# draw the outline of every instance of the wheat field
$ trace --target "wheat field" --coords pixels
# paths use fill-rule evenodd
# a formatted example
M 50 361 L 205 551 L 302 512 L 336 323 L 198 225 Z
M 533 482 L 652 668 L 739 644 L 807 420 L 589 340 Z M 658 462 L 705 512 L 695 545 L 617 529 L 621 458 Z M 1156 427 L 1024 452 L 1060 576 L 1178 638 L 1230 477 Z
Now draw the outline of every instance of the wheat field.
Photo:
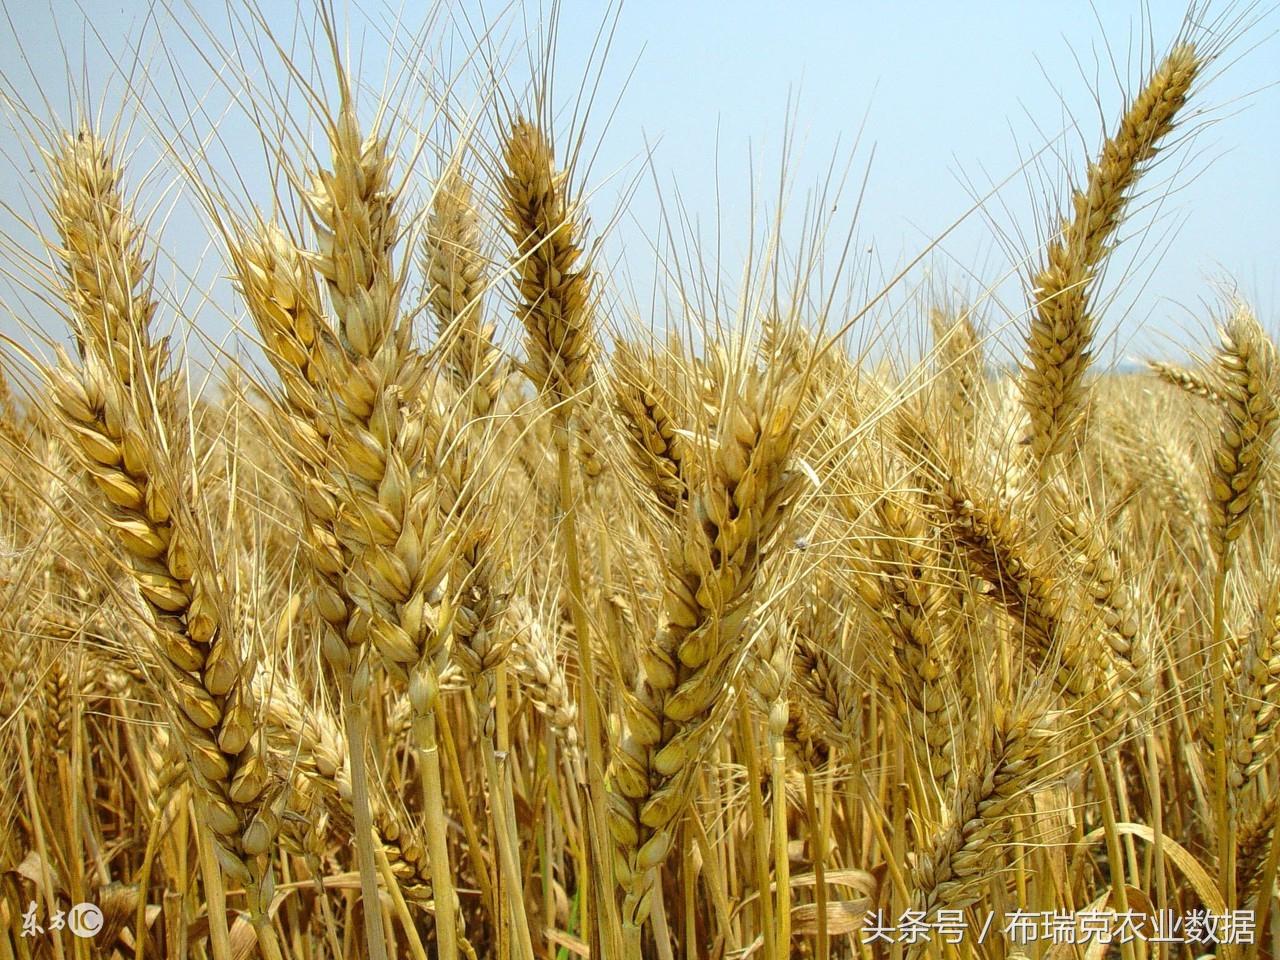
M 1022 270 L 1015 367 L 998 365 L 988 300 L 920 295 L 894 321 L 924 332 L 924 347 L 876 353 L 850 347 L 887 292 L 841 308 L 817 246 L 771 236 L 728 300 L 697 270 L 682 275 L 674 323 L 641 321 L 599 250 L 579 121 L 551 108 L 548 72 L 524 85 L 476 53 L 480 108 L 454 116 L 448 97 L 423 136 L 351 73 L 334 9 L 319 7 L 316 34 L 332 48 L 325 82 L 294 72 L 309 117 L 262 119 L 263 146 L 277 170 L 275 195 L 241 196 L 191 158 L 171 157 L 215 242 L 220 282 L 253 349 L 196 369 L 180 334 L 201 318 L 176 312 L 131 151 L 163 127 L 93 111 L 28 118 L 46 217 L 3 243 L 9 265 L 44 311 L 27 319 L 44 347 L 3 340 L 0 431 L 0 960 L 19 958 L 623 958 L 725 958 L 1262 958 L 1276 956 L 1280 705 L 1280 480 L 1276 460 L 1280 360 L 1266 321 L 1240 296 L 1218 296 L 1197 359 L 1118 374 L 1092 362 L 1111 330 L 1102 274 L 1149 169 L 1178 150 L 1201 85 L 1240 40 L 1240 11 L 1190 11 L 1179 35 L 1164 38 L 1089 153 L 1065 159 L 1068 181 Z M 312 124 L 313 151 L 275 131 Z

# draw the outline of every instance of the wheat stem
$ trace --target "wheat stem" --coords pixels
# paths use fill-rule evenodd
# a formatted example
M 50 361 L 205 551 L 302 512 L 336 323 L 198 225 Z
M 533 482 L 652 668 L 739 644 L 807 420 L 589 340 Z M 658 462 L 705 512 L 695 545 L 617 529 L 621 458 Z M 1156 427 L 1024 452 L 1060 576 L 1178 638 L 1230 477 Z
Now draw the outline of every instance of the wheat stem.
M 378 870 L 373 846 L 374 830 L 370 806 L 369 780 L 367 770 L 367 703 L 364 696 L 355 697 L 354 678 L 347 674 L 340 678 L 342 710 L 349 751 L 355 846 L 364 908 L 366 944 L 372 960 L 387 960 L 386 944 L 378 886 Z M 367 672 L 368 666 L 362 662 L 356 666 L 356 672 Z

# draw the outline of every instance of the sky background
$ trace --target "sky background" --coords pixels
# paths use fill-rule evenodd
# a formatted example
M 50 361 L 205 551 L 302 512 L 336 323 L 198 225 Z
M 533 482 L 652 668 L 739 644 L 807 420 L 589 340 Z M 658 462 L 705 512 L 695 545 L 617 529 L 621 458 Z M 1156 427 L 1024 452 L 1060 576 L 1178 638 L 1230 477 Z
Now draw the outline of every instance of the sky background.
M 732 292 L 775 201 L 783 178 L 788 188 L 781 234 L 785 257 L 805 256 L 806 205 L 818 195 L 831 222 L 820 281 L 841 291 L 832 320 L 848 318 L 911 259 L 926 257 L 857 328 L 855 339 L 895 351 L 920 340 L 925 303 L 975 301 L 998 363 L 1013 360 L 1025 320 L 1021 273 L 1034 258 L 1070 175 L 1079 177 L 1152 58 L 1177 34 L 1186 9 L 1178 3 L 998 2 L 628 2 L 614 15 L 603 3 L 565 0 L 560 11 L 555 94 L 557 138 L 567 144 L 575 92 L 585 85 L 598 89 L 581 134 L 592 165 L 578 165 L 595 228 L 608 227 L 599 261 L 614 277 L 609 319 L 660 326 L 671 317 L 653 293 L 672 270 L 700 258 Z M 225 67 L 225 49 L 254 32 L 219 0 L 189 5 L 57 0 L 43 4 L 7 3 L 0 27 L 0 72 L 4 78 L 0 142 L 0 332 L 30 345 L 33 329 L 66 340 L 59 321 L 30 291 L 30 254 L 45 258 L 29 228 L 44 225 L 31 118 L 70 122 L 77 90 L 88 90 L 101 110 L 131 115 L 129 183 L 139 186 L 163 249 L 156 269 L 169 298 L 167 313 L 194 319 L 193 357 L 233 348 L 237 309 L 220 257 L 179 169 L 209 129 L 218 131 L 204 160 L 245 204 L 271 207 L 272 183 L 251 111 L 276 102 L 265 90 L 287 87 L 278 58 L 267 50 L 247 93 L 238 68 Z M 1231 42 L 1194 99 L 1182 140 L 1149 175 L 1104 282 L 1102 360 L 1183 355 L 1188 345 L 1203 344 L 1228 282 L 1253 302 L 1268 329 L 1279 330 L 1277 264 L 1280 241 L 1280 52 L 1272 13 Z M 517 100 L 531 73 L 523 37 L 537 33 L 538 9 L 468 2 L 437 11 L 427 27 L 415 5 L 338 7 L 353 61 L 366 88 L 394 89 L 409 116 L 428 116 L 419 76 L 403 66 L 405 48 L 418 36 L 443 75 L 474 74 L 468 38 L 492 25 L 484 46 L 507 67 L 503 88 Z M 286 39 L 313 9 L 283 2 L 260 7 L 277 36 Z M 492 116 L 465 79 L 453 89 L 460 102 Z M 613 38 L 602 69 L 588 63 L 603 30 Z M 304 74 L 316 69 L 303 42 L 291 54 Z M 417 164 L 427 185 L 440 164 L 428 155 Z M 1242 11 L 1219 2 L 1208 9 L 1210 18 Z M 842 278 L 831 268 L 852 236 Z M 829 186 L 848 174 L 839 199 Z M 670 245 L 664 223 L 681 239 Z

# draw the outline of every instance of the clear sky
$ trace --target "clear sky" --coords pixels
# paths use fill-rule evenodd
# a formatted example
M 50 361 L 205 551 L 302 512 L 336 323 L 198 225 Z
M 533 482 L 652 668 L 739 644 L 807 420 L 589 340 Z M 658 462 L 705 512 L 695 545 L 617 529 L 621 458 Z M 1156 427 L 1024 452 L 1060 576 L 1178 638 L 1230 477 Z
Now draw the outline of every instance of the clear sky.
M 942 242 L 868 324 L 895 343 L 915 339 L 919 312 L 910 307 L 912 291 L 923 288 L 971 298 L 992 287 L 980 311 L 988 329 L 1020 330 L 1019 262 L 1034 255 L 1069 172 L 1079 176 L 1151 54 L 1175 37 L 1186 8 L 1175 2 L 887 2 L 735 2 L 631 0 L 622 6 L 585 138 L 598 152 L 590 172 L 591 211 L 596 224 L 613 223 L 603 257 L 625 264 L 641 315 L 648 319 L 657 227 L 680 206 L 710 255 L 719 223 L 722 268 L 731 285 L 746 251 L 750 196 L 776 196 L 786 130 L 795 134 L 785 164 L 795 228 L 806 196 L 826 179 L 833 160 L 850 177 L 836 217 L 842 233 L 861 193 L 850 272 L 856 291 L 875 290 L 999 183 L 1006 184 Z M 1273 332 L 1280 329 L 1277 264 L 1280 253 L 1280 52 L 1272 13 L 1229 46 L 1193 103 L 1192 137 L 1155 168 L 1106 280 L 1116 294 L 1103 313 L 1104 359 L 1181 354 L 1185 344 L 1203 341 L 1221 281 L 1235 282 Z M 157 83 L 143 101 L 159 129 L 188 112 L 176 91 L 203 92 L 206 115 L 185 138 L 218 117 L 224 165 L 244 157 L 242 193 L 269 205 L 270 189 L 259 173 L 262 152 L 232 97 L 212 80 L 219 55 L 196 23 L 199 12 L 218 38 L 229 37 L 223 0 L 165 7 L 130 0 L 6 4 L 0 28 L 0 66 L 7 93 L 47 117 L 41 92 L 61 119 L 69 116 L 69 88 L 91 88 L 108 104 L 120 101 L 120 69 L 137 62 Z M 163 277 L 175 282 L 184 312 L 199 313 L 204 337 L 225 339 L 235 308 L 198 220 L 181 202 L 165 219 Z M 41 217 L 31 150 L 11 133 L 0 148 L 0 232 L 11 238 L 1 252 L 16 274 L 13 241 L 29 242 L 20 221 Z M 586 73 L 585 61 L 609 15 L 604 3 L 565 0 L 561 10 L 557 83 L 562 105 Z M 400 15 L 407 36 L 422 24 L 416 8 L 369 4 L 360 16 L 340 7 L 366 60 L 365 81 L 375 89 L 384 83 L 384 25 Z M 25 340 L 20 314 L 47 328 L 49 319 L 11 282 L 0 281 L 0 331 Z M 440 15 L 429 36 L 460 62 L 465 42 L 446 43 L 446 34 L 480 22 L 471 0 Z M 489 2 L 484 7 L 506 50 L 538 14 Z M 169 211 L 178 178 L 163 165 L 149 173 L 143 146 L 133 176 Z M 264 3 L 272 23 L 288 24 L 296 5 Z M 516 60 L 508 80 L 520 89 L 528 65 Z M 0 115 L 9 126 L 24 111 L 0 104 Z M 151 133 L 140 123 L 130 142 L 143 143 Z M 1219 2 L 1209 6 L 1210 18 L 1232 8 Z

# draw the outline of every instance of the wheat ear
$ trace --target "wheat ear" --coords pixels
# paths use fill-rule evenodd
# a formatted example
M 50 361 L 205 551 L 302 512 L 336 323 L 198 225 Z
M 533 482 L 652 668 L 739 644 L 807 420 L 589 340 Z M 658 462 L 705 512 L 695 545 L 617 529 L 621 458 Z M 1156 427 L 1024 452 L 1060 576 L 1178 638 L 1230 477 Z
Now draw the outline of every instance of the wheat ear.
M 1192 43 L 1176 45 L 1155 69 L 1142 91 L 1127 109 L 1116 133 L 1105 141 L 1099 159 L 1090 166 L 1084 187 L 1072 192 L 1072 212 L 1046 247 L 1045 264 L 1032 279 L 1032 318 L 1021 382 L 1022 399 L 1032 424 L 1031 442 L 1034 454 L 1042 460 L 1066 448 L 1086 403 L 1083 379 L 1089 363 L 1097 325 L 1091 303 L 1095 278 L 1108 252 L 1130 194 L 1145 166 L 1156 156 L 1159 142 L 1169 135 L 1203 63 Z
M 827 764 L 833 754 L 844 759 L 856 758 L 859 750 L 858 728 L 862 702 L 847 656 L 844 641 L 845 632 L 828 600 L 814 597 L 791 620 L 794 637 L 791 665 L 790 698 L 797 706 L 790 713 L 787 735 L 799 752 L 804 765 L 814 768 Z
M 421 766 L 440 955 L 448 960 L 456 956 L 458 915 L 445 833 L 442 779 L 435 733 L 435 705 L 445 660 L 448 624 L 441 609 L 454 544 L 433 496 L 438 484 L 431 471 L 432 433 L 440 428 L 425 393 L 426 381 L 421 358 L 410 349 L 408 319 L 399 311 L 403 282 L 393 258 L 398 229 L 388 141 L 385 135 L 361 136 L 351 99 L 345 98 L 329 129 L 333 169 L 320 172 L 305 199 L 318 239 L 318 253 L 311 259 L 327 288 L 346 362 L 345 377 L 356 389 L 339 389 L 329 440 L 327 491 L 334 505 L 333 530 L 343 555 L 341 598 L 350 611 L 343 637 L 355 655 L 346 670 L 344 717 L 349 727 L 353 786 L 358 796 L 365 780 L 363 750 L 370 672 L 369 650 L 374 647 L 390 669 L 407 676 Z M 373 865 L 364 849 L 361 867 L 367 898 L 376 893 Z M 364 839 L 371 825 L 357 821 L 358 839 Z M 366 917 L 378 912 L 369 898 Z
M 509 129 L 503 147 L 506 170 L 504 188 L 507 228 L 516 246 L 520 320 L 526 333 L 527 359 L 526 372 L 537 389 L 548 397 L 548 406 L 558 409 L 572 405 L 589 382 L 595 342 L 590 313 L 590 272 L 581 266 L 580 228 L 565 192 L 566 173 L 556 170 L 550 143 L 540 128 L 526 120 L 518 118 Z
M 1213 465 L 1210 480 L 1211 535 L 1218 563 L 1214 584 L 1211 645 L 1209 649 L 1212 705 L 1215 802 L 1219 848 L 1219 871 L 1223 895 L 1230 908 L 1236 907 L 1235 831 L 1236 813 L 1230 788 L 1230 721 L 1227 698 L 1227 674 L 1231 655 L 1226 635 L 1226 591 L 1235 543 L 1247 528 L 1278 421 L 1277 398 L 1280 394 L 1280 374 L 1275 347 L 1246 305 L 1238 301 L 1221 332 L 1221 344 L 1215 359 L 1219 392 L 1224 398 L 1221 425 L 1213 451 Z
M 980 900 L 979 885 L 988 877 L 994 855 L 1007 832 L 1009 815 L 1042 775 L 1047 735 L 1039 728 L 1044 716 L 1042 708 L 1024 703 L 1012 707 L 996 706 L 984 738 L 976 738 L 980 745 L 976 761 L 960 776 L 950 800 L 948 820 L 932 835 L 917 858 L 911 876 L 913 889 L 910 908 L 930 919 L 938 917 L 938 911 L 962 909 Z M 907 956 L 919 957 L 925 948 L 924 942 L 912 946 Z
M 465 394 L 467 406 L 475 418 L 490 414 L 502 389 L 500 355 L 494 343 L 495 328 L 485 320 L 483 297 L 488 284 L 486 259 L 481 255 L 479 218 L 472 201 L 472 188 L 455 167 L 450 167 L 435 188 L 423 252 L 423 271 L 429 285 L 428 298 L 436 319 L 440 338 L 445 344 L 445 368 L 454 385 Z
M 1267 861 L 1280 811 L 1280 794 L 1274 793 L 1259 803 L 1249 819 L 1242 822 L 1237 832 L 1236 845 L 1236 881 L 1239 901 L 1244 907 L 1254 906 L 1261 890 Z
M 708 473 L 682 512 L 683 530 L 668 551 L 663 627 L 642 654 L 644 676 L 627 705 L 627 734 L 615 758 L 611 824 L 618 849 L 617 872 L 624 892 L 623 921 L 633 950 L 638 949 L 639 931 L 649 915 L 655 874 L 672 846 L 675 823 L 689 801 L 696 761 L 705 752 L 711 723 L 725 693 L 763 558 L 798 489 L 798 477 L 790 463 L 797 434 L 796 412 L 802 380 L 794 376 L 777 379 L 750 369 L 737 391 L 728 394 L 720 414 L 715 449 L 708 451 Z
M 1258 492 L 1258 486 L 1277 426 L 1277 398 L 1280 394 L 1280 369 L 1275 348 L 1246 304 L 1237 303 L 1221 334 L 1221 346 L 1216 358 L 1218 389 L 1224 400 L 1221 429 L 1213 458 L 1214 470 L 1211 482 L 1214 541 L 1219 557 L 1225 557 L 1231 544 L 1243 534 Z
M 1270 585 L 1250 636 L 1241 648 L 1232 693 L 1230 748 L 1228 780 L 1231 791 L 1232 814 L 1239 822 L 1235 840 L 1235 871 L 1237 895 L 1242 906 L 1248 906 L 1257 894 L 1274 829 L 1276 813 L 1276 794 L 1267 792 L 1263 775 L 1267 763 L 1275 753 L 1280 715 L 1280 588 Z
M 562 542 L 581 674 L 587 743 L 587 795 L 595 837 L 606 836 L 602 711 L 593 682 L 595 670 L 580 558 L 572 465 L 573 448 L 570 424 L 576 403 L 593 381 L 592 364 L 596 348 L 592 314 L 590 270 L 582 263 L 580 211 L 568 200 L 567 172 L 556 169 L 551 142 L 541 127 L 517 117 L 506 132 L 503 147 L 505 166 L 503 190 L 507 229 L 516 249 L 515 268 L 519 298 L 517 313 L 526 335 L 526 372 L 552 416 L 556 455 L 558 504 L 562 519 Z M 591 873 L 595 897 L 604 900 L 604 941 L 617 948 L 616 910 L 612 898 L 611 859 L 601 855 Z M 522 904 L 513 904 L 517 928 L 523 942 L 528 936 Z
M 1234 676 L 1230 759 L 1228 779 L 1232 794 L 1233 813 L 1239 821 L 1235 842 L 1235 865 L 1236 887 L 1240 905 L 1248 907 L 1257 894 L 1273 833 L 1276 813 L 1276 794 L 1268 794 L 1263 782 L 1263 771 L 1275 751 L 1277 732 L 1280 727 L 1280 588 L 1273 584 L 1269 588 L 1248 639 L 1242 646 Z
M 929 315 L 950 413 L 961 427 L 966 437 L 971 436 L 981 405 L 984 376 L 984 359 L 981 337 L 976 327 L 970 310 L 963 310 L 953 315 L 934 308 Z
M 329 824 L 348 841 L 354 841 L 353 794 L 342 726 L 320 706 L 307 707 L 293 680 L 277 674 L 259 695 L 265 706 L 263 718 L 267 736 L 278 746 L 272 758 L 279 766 L 278 775 L 294 784 L 295 790 L 318 801 L 329 817 Z M 406 891 L 417 899 L 426 901 L 431 895 L 431 878 L 426 853 L 413 843 L 410 830 L 377 802 L 372 802 L 372 816 L 376 838 L 388 858 L 393 872 Z
M 189 763 L 221 870 L 249 891 L 253 924 L 266 955 L 278 958 L 279 947 L 266 913 L 272 894 L 269 854 L 281 812 L 269 786 L 263 748 L 255 735 L 254 706 L 249 683 L 255 664 L 241 649 L 224 584 L 215 573 L 213 548 L 181 485 L 180 438 L 168 436 L 174 382 L 165 375 L 165 345 L 151 341 L 150 323 L 156 309 L 143 252 L 143 236 L 121 187 L 121 173 L 106 142 L 86 128 L 75 136 L 68 134 L 50 155 L 55 223 L 59 233 L 64 289 L 82 360 L 77 366 L 64 356 L 50 373 L 60 418 L 85 469 L 103 495 L 108 527 L 129 557 L 128 568 L 152 616 L 159 681 L 171 704 L 175 728 Z M 229 950 L 224 929 L 214 934 L 219 951 Z
M 893 665 L 882 675 L 888 687 L 897 693 L 913 743 L 912 760 L 932 781 L 945 782 L 952 776 L 956 735 L 948 709 L 955 695 L 952 658 L 961 613 L 954 604 L 954 593 L 940 580 L 941 555 L 931 540 L 923 515 L 923 505 L 891 491 L 877 498 L 872 508 L 877 534 L 863 541 L 856 588 L 864 607 L 893 645 Z
M 1121 687 L 1141 711 L 1149 708 L 1154 694 L 1155 675 L 1151 659 L 1151 638 L 1146 624 L 1151 617 L 1128 575 L 1129 571 L 1115 548 L 1109 544 L 1099 529 L 1099 524 L 1072 507 L 1065 497 L 1059 502 L 1056 512 L 1057 530 L 1063 542 L 1073 554 L 1089 599 L 1101 617 Z
M 926 427 L 908 411 L 902 409 L 894 419 L 902 447 L 915 459 L 926 484 L 926 495 L 945 522 L 947 532 L 972 574 L 993 585 L 988 598 L 1007 613 L 1025 641 L 1025 654 L 1036 669 L 1052 666 L 1052 681 L 1069 706 L 1094 720 L 1099 710 L 1106 729 L 1112 729 L 1113 700 L 1106 652 L 1088 631 L 1070 628 L 1063 587 L 1042 549 L 1019 516 L 1004 505 L 982 494 L 961 475 Z
M 636 347 L 621 341 L 614 349 L 611 378 L 613 407 L 623 425 L 629 453 L 638 473 L 659 503 L 672 512 L 687 498 L 691 464 L 687 463 L 686 444 L 680 434 L 671 399 L 663 387 L 646 367 Z
M 1197 371 L 1168 362 L 1152 360 L 1148 360 L 1147 365 L 1159 379 L 1192 396 L 1216 403 L 1221 403 L 1225 400 L 1218 391 L 1211 378 Z
M 296 490 L 304 505 L 316 608 L 327 624 L 321 649 L 340 677 L 350 752 L 357 853 L 366 903 L 366 934 L 371 951 L 383 950 L 369 799 L 364 740 L 373 648 L 390 668 L 407 676 L 414 713 L 423 724 L 423 788 L 426 794 L 439 941 L 445 956 L 452 956 L 457 917 L 443 831 L 439 760 L 432 746 L 434 703 L 445 658 L 446 630 L 440 610 L 453 541 L 431 494 L 435 484 L 428 452 L 438 446 L 431 437 L 439 428 L 424 394 L 426 381 L 423 360 L 408 347 L 408 324 L 399 309 L 403 281 L 392 260 L 398 231 L 387 138 L 361 136 L 351 101 L 345 100 L 328 125 L 333 169 L 319 172 L 304 200 L 317 235 L 317 252 L 304 256 L 268 233 L 267 241 L 241 245 L 232 255 L 250 309 L 267 343 L 281 344 L 268 353 L 286 386 L 283 436 Z M 298 262 L 311 265 L 328 291 L 334 322 L 319 316 L 315 293 Z

